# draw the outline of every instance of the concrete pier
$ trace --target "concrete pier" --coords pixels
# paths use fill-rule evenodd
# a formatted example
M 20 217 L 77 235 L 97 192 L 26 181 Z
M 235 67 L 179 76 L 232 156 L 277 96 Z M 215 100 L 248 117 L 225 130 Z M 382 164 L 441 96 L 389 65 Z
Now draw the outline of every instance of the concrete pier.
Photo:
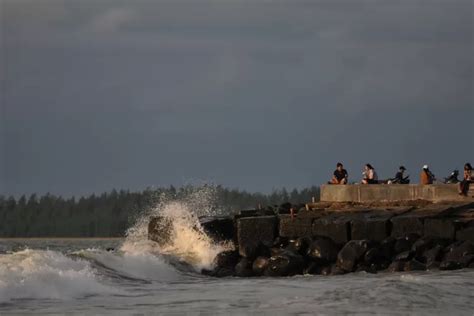
M 215 270 L 204 272 L 216 276 L 281 276 L 305 273 L 316 274 L 340 274 L 355 271 L 365 271 L 373 273 L 380 270 L 397 271 L 425 270 L 434 268 L 451 269 L 474 267 L 474 199 L 470 197 L 460 197 L 457 192 L 457 185 L 326 185 L 321 187 L 321 202 L 307 204 L 299 209 L 292 207 L 293 213 L 287 214 L 288 204 L 256 210 L 246 210 L 235 216 L 224 218 L 208 218 L 200 222 L 204 232 L 216 241 L 233 240 L 235 250 L 223 253 L 218 257 Z M 148 238 L 162 244 L 168 243 L 171 227 L 169 219 L 157 217 L 150 221 Z
M 458 195 L 458 184 L 447 184 L 419 185 L 415 184 L 411 185 L 390 184 L 364 185 L 355 184 L 357 185 L 322 185 L 320 200 L 327 202 L 356 202 L 360 203 L 386 201 L 407 201 L 422 200 L 435 202 L 448 201 L 461 201 L 467 198 Z M 474 196 L 474 185 L 471 185 L 470 191 L 468 195 L 470 197 Z

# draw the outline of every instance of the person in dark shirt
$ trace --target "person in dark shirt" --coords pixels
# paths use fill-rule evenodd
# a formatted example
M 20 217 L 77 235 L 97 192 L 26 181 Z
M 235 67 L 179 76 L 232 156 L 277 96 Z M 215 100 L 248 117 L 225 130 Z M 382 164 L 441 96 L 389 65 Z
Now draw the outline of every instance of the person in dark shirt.
M 409 176 L 404 177 L 404 171 L 405 173 L 406 169 L 404 166 L 400 166 L 399 169 L 399 170 L 396 174 L 395 178 L 391 179 L 391 183 L 396 184 L 408 184 L 410 183 Z
M 347 171 L 343 168 L 343 164 L 339 162 L 337 165 L 336 169 L 333 174 L 332 181 L 331 179 L 330 184 L 347 184 L 348 180 L 348 175 Z
M 445 180 L 444 183 L 447 184 L 456 184 L 460 182 L 458 178 L 459 174 L 459 172 L 458 170 L 454 170 L 450 175 L 450 176 L 444 179 Z

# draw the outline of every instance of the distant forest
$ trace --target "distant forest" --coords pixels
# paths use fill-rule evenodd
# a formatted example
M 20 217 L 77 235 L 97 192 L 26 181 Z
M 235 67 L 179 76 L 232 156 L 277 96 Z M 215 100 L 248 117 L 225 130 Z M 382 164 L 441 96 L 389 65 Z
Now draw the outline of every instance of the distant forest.
M 295 189 L 289 192 L 285 189 L 275 190 L 271 194 L 251 193 L 235 189 L 230 189 L 219 186 L 186 186 L 179 188 L 171 186 L 167 188 L 149 189 L 140 192 L 118 191 L 114 190 L 100 195 L 93 195 L 77 198 L 65 198 L 49 194 L 42 196 L 33 195 L 16 198 L 12 196 L 8 197 L 0 196 L 0 237 L 123 237 L 128 228 L 136 221 L 137 217 L 154 207 L 164 200 L 180 200 L 188 202 L 193 199 L 203 199 L 205 204 L 220 214 L 231 214 L 243 209 L 255 208 L 259 205 L 278 205 L 285 202 L 296 203 L 304 203 L 310 201 L 312 197 L 319 197 L 319 188 L 315 187 L 299 190 Z

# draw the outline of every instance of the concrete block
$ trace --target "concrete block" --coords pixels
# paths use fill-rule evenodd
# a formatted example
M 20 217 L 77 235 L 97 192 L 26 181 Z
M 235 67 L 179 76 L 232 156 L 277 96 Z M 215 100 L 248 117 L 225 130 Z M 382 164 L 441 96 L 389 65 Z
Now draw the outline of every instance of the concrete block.
M 359 201 L 359 193 L 357 185 L 321 185 L 321 195 L 320 197 L 321 201 L 340 202 Z
M 395 216 L 390 220 L 392 224 L 392 229 L 391 236 L 396 237 L 403 237 L 411 233 L 415 233 L 421 236 L 425 233 L 424 228 L 424 223 L 426 219 L 443 218 L 448 218 L 454 214 L 457 209 L 451 205 L 432 204 L 428 206 L 410 211 L 398 216 Z M 431 226 L 430 226 L 429 230 L 436 234 L 436 228 Z
M 336 243 L 340 244 L 347 243 L 351 239 L 350 232 L 350 226 L 351 218 L 347 216 L 336 214 L 332 214 L 318 219 L 313 220 L 312 232 L 313 236 L 322 236 L 330 238 Z
M 312 237 L 312 225 L 314 217 L 305 216 L 303 217 L 298 216 L 293 218 L 289 215 L 279 215 L 279 235 L 283 237 L 293 238 L 306 237 Z
M 360 193 L 359 194 L 359 202 L 385 201 L 389 199 L 389 195 L 390 187 L 387 185 L 360 185 L 358 189 L 359 189 Z
M 408 234 L 415 233 L 421 236 L 423 233 L 423 218 L 419 217 L 411 216 L 413 217 L 407 216 L 401 216 L 399 217 L 395 217 L 391 219 L 392 227 L 391 236 L 396 238 L 401 237 L 407 236 Z
M 469 241 L 474 242 L 474 226 L 470 227 L 468 227 L 457 230 L 455 236 L 456 240 L 463 241 Z
M 239 218 L 237 221 L 237 242 L 239 249 L 239 254 L 242 256 L 247 257 L 252 255 L 260 245 L 267 247 L 271 247 L 277 234 L 277 216 L 260 216 L 258 217 L 251 217 Z
M 363 202 L 386 201 L 410 201 L 418 199 L 437 202 L 442 201 L 461 201 L 466 199 L 457 195 L 458 185 L 456 184 L 417 185 L 419 184 L 407 185 L 389 185 L 381 184 L 379 185 L 325 185 L 321 186 L 321 202 Z
M 423 235 L 425 236 L 446 239 L 450 239 L 454 240 L 456 233 L 456 224 L 452 218 L 428 218 L 424 220 L 424 231 Z
M 367 239 L 380 242 L 390 235 L 391 231 L 391 224 L 390 219 L 393 215 L 387 214 L 383 215 L 375 216 L 368 218 L 361 218 L 355 219 L 351 221 L 351 239 L 358 240 Z

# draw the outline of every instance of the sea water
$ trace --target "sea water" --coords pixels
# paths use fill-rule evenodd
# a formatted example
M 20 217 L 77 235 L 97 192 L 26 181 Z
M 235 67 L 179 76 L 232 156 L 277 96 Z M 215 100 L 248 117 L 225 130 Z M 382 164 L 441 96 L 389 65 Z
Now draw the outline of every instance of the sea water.
M 301 276 L 277 278 L 215 278 L 202 275 L 198 272 L 204 268 L 211 268 L 213 259 L 220 251 L 232 248 L 230 244 L 215 244 L 200 230 L 193 204 L 174 201 L 161 205 L 150 212 L 145 213 L 129 231 L 125 239 L 0 239 L 0 314 L 111 314 L 116 315 L 143 314 L 361 314 L 474 315 L 474 270 L 368 274 L 363 272 L 336 276 Z M 173 242 L 161 248 L 146 238 L 146 227 L 150 216 L 158 212 L 174 218 Z

